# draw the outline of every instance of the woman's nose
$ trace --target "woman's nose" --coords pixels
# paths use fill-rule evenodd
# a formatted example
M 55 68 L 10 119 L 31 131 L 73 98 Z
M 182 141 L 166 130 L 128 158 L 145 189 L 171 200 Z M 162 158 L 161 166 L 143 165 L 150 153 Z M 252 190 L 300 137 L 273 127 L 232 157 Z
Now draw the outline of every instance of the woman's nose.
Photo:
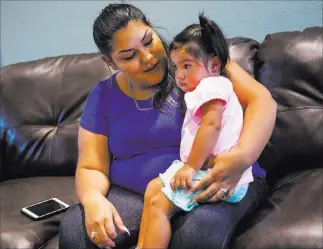
M 143 62 L 148 63 L 150 63 L 153 57 L 154 57 L 150 51 L 148 50 L 144 50 L 142 56 L 142 58 Z

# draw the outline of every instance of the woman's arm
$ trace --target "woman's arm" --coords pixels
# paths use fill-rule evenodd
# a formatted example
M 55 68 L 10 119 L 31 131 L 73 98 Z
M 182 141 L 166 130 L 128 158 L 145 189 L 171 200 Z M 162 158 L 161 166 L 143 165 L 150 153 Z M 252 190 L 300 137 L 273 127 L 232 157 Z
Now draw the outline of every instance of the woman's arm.
M 110 164 L 110 158 L 108 146 L 108 139 L 106 136 L 95 134 L 80 127 L 79 130 L 78 141 L 79 155 L 77 167 L 76 172 L 76 190 L 78 198 L 83 206 L 87 199 L 88 201 L 90 196 L 96 196 L 99 194 L 105 196 L 108 191 L 110 184 L 108 177 L 109 168 Z
M 85 214 L 85 224 L 88 236 L 92 241 L 94 243 L 100 247 L 115 247 L 113 240 L 117 235 L 115 227 L 116 225 L 120 231 L 129 233 L 128 229 L 125 227 L 121 218 L 114 206 L 105 198 L 110 186 L 108 176 L 110 164 L 110 156 L 108 146 L 108 139 L 106 136 L 95 134 L 80 127 L 78 140 L 79 154 L 78 163 L 76 171 L 76 191 L 79 199 L 84 208 Z M 92 233 L 98 233 L 98 236 L 93 237 Z
M 230 61 L 227 66 L 227 70 L 229 77 L 232 82 L 234 91 L 243 107 L 246 107 L 245 112 L 243 129 L 238 142 L 237 148 L 229 152 L 222 153 L 209 160 L 209 166 L 212 168 L 207 176 L 200 180 L 201 181 L 192 188 L 193 192 L 204 189 L 200 194 L 193 198 L 193 201 L 200 201 L 215 202 L 221 200 L 227 199 L 233 194 L 234 190 L 244 171 L 252 165 L 258 158 L 269 140 L 273 130 L 276 118 L 277 106 L 276 102 L 272 99 L 271 95 L 267 89 L 254 79 L 246 72 L 234 61 Z M 219 191 L 221 187 L 228 190 L 227 195 L 223 196 L 223 191 Z
M 230 61 L 227 66 L 227 70 L 229 77 L 233 84 L 233 88 L 242 106 L 246 107 L 244 115 L 244 123 L 242 132 L 238 144 L 238 149 L 242 152 L 244 164 L 246 169 L 257 160 L 270 138 L 273 130 L 276 118 L 277 106 L 270 93 L 266 88 L 253 78 L 234 61 Z

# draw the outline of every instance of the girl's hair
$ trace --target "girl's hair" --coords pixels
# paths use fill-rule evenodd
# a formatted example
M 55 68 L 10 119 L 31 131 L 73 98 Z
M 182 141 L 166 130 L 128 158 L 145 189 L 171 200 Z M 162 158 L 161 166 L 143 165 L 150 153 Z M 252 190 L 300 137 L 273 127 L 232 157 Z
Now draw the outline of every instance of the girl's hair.
M 141 10 L 132 5 L 128 4 L 124 4 L 110 4 L 101 11 L 100 15 L 96 19 L 93 26 L 93 37 L 96 44 L 101 53 L 107 56 L 111 59 L 111 55 L 113 43 L 113 35 L 119 30 L 126 27 L 130 21 L 140 21 L 147 26 L 152 27 L 151 24 Z M 165 76 L 163 80 L 158 84 L 157 90 L 153 98 L 153 105 L 155 109 L 161 110 L 164 102 L 166 101 L 174 105 L 177 103 L 172 99 L 171 94 L 173 91 L 177 92 L 177 89 L 174 89 L 175 81 L 174 73 L 174 69 L 167 55 L 167 64 Z M 168 54 L 168 46 L 159 34 L 158 35 L 162 42 L 164 49 Z
M 227 41 L 223 33 L 216 23 L 209 19 L 205 17 L 202 12 L 199 16 L 199 20 L 200 24 L 193 24 L 187 27 L 177 35 L 176 35 L 169 48 L 170 51 L 179 49 L 186 45 L 186 51 L 194 57 L 199 60 L 203 60 L 205 62 L 216 55 L 221 63 L 220 75 L 227 76 L 225 68 L 227 63 L 230 59 L 228 46 Z

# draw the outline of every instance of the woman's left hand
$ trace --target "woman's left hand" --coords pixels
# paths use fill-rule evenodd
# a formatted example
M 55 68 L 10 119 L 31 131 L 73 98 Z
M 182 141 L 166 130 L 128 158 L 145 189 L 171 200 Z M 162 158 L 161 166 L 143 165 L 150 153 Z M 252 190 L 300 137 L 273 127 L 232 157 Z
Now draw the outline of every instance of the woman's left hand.
M 192 203 L 196 202 L 214 202 L 226 200 L 230 198 L 234 191 L 236 186 L 240 179 L 243 173 L 247 168 L 243 153 L 238 149 L 236 149 L 229 152 L 219 154 L 215 157 L 209 160 L 209 165 L 208 174 L 197 183 L 190 191 L 193 192 L 203 189 L 203 191 L 193 198 Z M 226 194 L 220 189 L 228 189 Z

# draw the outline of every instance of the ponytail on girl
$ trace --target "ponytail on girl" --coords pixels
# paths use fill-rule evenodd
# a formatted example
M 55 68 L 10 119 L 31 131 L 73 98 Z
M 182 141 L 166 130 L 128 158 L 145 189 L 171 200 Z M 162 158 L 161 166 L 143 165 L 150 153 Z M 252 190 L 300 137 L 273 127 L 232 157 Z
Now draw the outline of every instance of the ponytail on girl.
M 199 24 L 192 24 L 187 27 L 177 35 L 171 43 L 169 49 L 170 51 L 179 49 L 185 46 L 187 52 L 197 59 L 205 61 L 216 56 L 219 60 L 221 64 L 220 75 L 227 76 L 225 68 L 226 68 L 226 65 L 230 59 L 228 46 L 226 38 L 222 31 L 216 23 L 204 16 L 204 12 L 198 15 L 199 19 Z
M 220 71 L 221 69 L 220 75 L 226 74 L 225 73 L 225 67 L 229 60 L 230 59 L 228 46 L 227 41 L 222 31 L 216 23 L 209 19 L 205 17 L 203 13 L 199 14 L 199 19 L 201 30 L 201 42 L 204 46 L 203 47 L 205 48 L 205 52 L 207 55 L 212 57 L 217 56 L 222 65 Z

